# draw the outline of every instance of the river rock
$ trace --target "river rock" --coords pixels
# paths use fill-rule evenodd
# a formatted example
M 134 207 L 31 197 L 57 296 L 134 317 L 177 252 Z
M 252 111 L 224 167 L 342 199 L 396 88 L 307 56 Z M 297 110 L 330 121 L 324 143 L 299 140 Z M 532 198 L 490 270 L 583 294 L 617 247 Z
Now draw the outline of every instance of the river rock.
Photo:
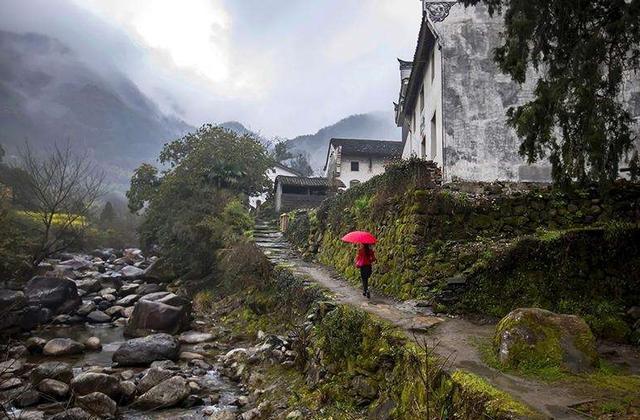
M 171 294 L 171 292 L 165 291 L 157 291 L 159 292 L 154 292 L 142 295 L 140 299 L 140 300 L 153 301 L 157 301 Z
M 116 301 L 115 304 L 116 305 L 125 307 L 133 305 L 140 297 L 138 294 L 130 294 Z
M 149 390 L 163 381 L 172 377 L 175 373 L 171 371 L 163 369 L 153 368 L 149 368 L 140 380 L 137 385 L 136 390 L 139 395 L 141 395 L 145 393 Z
M 50 361 L 52 362 L 39 363 L 30 373 L 30 380 L 32 384 L 36 385 L 45 379 L 54 379 L 69 384 L 73 378 L 73 371 L 71 365 L 64 362 Z
M 172 293 L 169 294 L 159 299 L 155 300 L 157 302 L 162 303 L 173 306 L 181 306 L 186 308 L 190 311 L 191 305 L 191 301 L 185 298 Z
M 85 409 L 88 412 L 102 418 L 115 416 L 117 411 L 117 404 L 108 396 L 100 392 L 95 392 L 82 396 L 81 396 L 76 399 L 78 405 Z
M 13 404 L 18 408 L 22 408 L 29 407 L 33 406 L 39 403 L 41 397 L 39 392 L 33 389 L 29 389 L 22 392 L 13 400 Z
M 15 388 L 22 385 L 23 383 L 21 379 L 16 377 L 11 377 L 11 378 L 0 380 L 0 391 L 3 391 Z
M 211 341 L 214 339 L 214 335 L 209 333 L 205 333 L 196 331 L 187 331 L 180 334 L 179 339 L 180 342 L 186 344 L 198 344 Z
M 111 317 L 102 311 L 96 310 L 87 315 L 87 320 L 92 323 L 104 323 L 109 322 L 111 321 Z
M 161 283 L 166 283 L 176 278 L 176 276 L 167 263 L 161 259 L 157 259 L 145 270 L 144 277 L 150 279 L 152 279 Z
M 139 295 L 143 296 L 152 293 L 154 293 L 162 291 L 162 287 L 159 285 L 155 283 L 146 283 L 139 286 L 136 292 Z
M 14 310 L 21 309 L 27 304 L 27 300 L 25 294 L 21 291 L 12 290 L 8 289 L 0 289 L 0 307 L 5 311 L 10 311 Z
M 85 411 L 85 410 L 79 407 L 75 407 L 70 409 L 66 409 L 62 412 L 50 417 L 50 420 L 93 420 L 93 416 Z
M 85 349 L 83 344 L 69 338 L 56 338 L 48 341 L 45 345 L 43 349 L 43 354 L 49 356 L 60 356 L 80 354 L 84 352 Z
M 113 355 L 113 361 L 122 366 L 126 366 L 147 365 L 155 361 L 168 360 L 177 360 L 180 350 L 180 344 L 175 338 L 168 334 L 155 334 L 144 337 L 128 340 L 120 346 Z
M 95 293 L 102 289 L 102 286 L 99 280 L 95 278 L 88 278 L 86 279 L 74 280 L 78 288 L 83 290 L 89 293 Z
M 48 341 L 43 338 L 37 337 L 29 337 L 24 343 L 24 344 L 27 348 L 31 354 L 37 354 L 42 353 L 42 350 L 47 342 Z
M 136 392 L 137 388 L 135 383 L 129 380 L 120 382 L 120 388 L 121 396 L 120 403 L 128 404 L 134 399 Z
M 76 313 L 81 316 L 86 316 L 90 313 L 96 309 L 96 304 L 92 301 L 86 301 L 82 303 L 82 305 L 77 309 Z
M 144 276 L 145 272 L 143 269 L 129 265 L 123 268 L 119 271 L 120 273 L 125 279 L 130 280 L 134 280 L 140 278 Z
M 41 411 L 24 411 L 20 413 L 19 418 L 21 420 L 44 420 L 45 418 L 45 413 Z
M 70 280 L 52 277 L 36 276 L 27 282 L 24 288 L 24 293 L 30 304 L 36 305 L 50 309 L 56 314 L 72 312 L 78 308 L 81 302 L 80 296 L 78 294 L 76 284 Z
M 99 281 L 102 288 L 108 288 L 118 290 L 122 287 L 123 283 L 121 276 L 118 274 L 106 274 L 99 277 Z
M 38 391 L 48 396 L 52 397 L 56 399 L 63 399 L 68 396 L 69 392 L 69 386 L 63 382 L 52 379 L 43 379 L 37 386 Z
M 187 307 L 178 307 L 156 302 L 149 301 L 140 299 L 135 305 L 133 312 L 125 329 L 125 336 L 137 337 L 144 336 L 150 333 L 157 332 L 176 334 L 188 327 L 190 314 Z
M 581 373 L 589 371 L 598 365 L 598 355 L 594 336 L 585 321 L 576 315 L 563 315 L 537 308 L 521 308 L 513 311 L 501 320 L 497 327 L 494 341 L 499 359 L 504 365 L 515 368 L 524 363 L 544 364 L 558 366 L 572 373 Z
M 177 405 L 185 399 L 189 394 L 189 388 L 185 379 L 180 376 L 175 376 L 158 384 L 142 395 L 134 402 L 133 406 L 142 409 L 148 409 L 169 408 Z
M 120 288 L 119 293 L 120 296 L 127 296 L 132 294 L 136 294 L 138 289 L 139 289 L 140 285 L 135 283 L 127 283 L 129 284 L 125 284 Z
M 201 354 L 193 352 L 181 352 L 179 355 L 179 359 L 188 361 L 198 359 L 204 360 L 204 356 Z
M 120 393 L 119 380 L 115 377 L 104 373 L 90 372 L 85 372 L 75 376 L 71 382 L 71 389 L 78 395 L 86 395 L 95 392 L 101 392 L 109 396 L 110 398 L 117 399 Z
M 217 411 L 213 411 L 209 412 L 208 409 L 205 409 L 205 415 L 208 415 L 210 420 L 235 420 L 236 418 L 236 412 L 230 409 L 225 409 Z
M 102 346 L 100 338 L 96 337 L 89 337 L 84 343 L 86 349 L 90 351 L 100 351 L 102 348 Z

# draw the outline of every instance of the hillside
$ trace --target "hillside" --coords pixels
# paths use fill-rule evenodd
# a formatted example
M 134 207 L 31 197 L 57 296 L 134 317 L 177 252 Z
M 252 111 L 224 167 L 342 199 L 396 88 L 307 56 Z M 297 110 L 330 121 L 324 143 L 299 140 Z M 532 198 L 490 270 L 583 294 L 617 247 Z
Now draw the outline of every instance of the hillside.
M 287 141 L 287 144 L 291 150 L 303 153 L 308 153 L 311 165 L 316 174 L 320 174 L 324 165 L 329 141 L 334 137 L 363 138 L 380 139 L 389 140 L 400 139 L 400 130 L 395 126 L 392 116 L 383 112 L 373 113 L 353 115 L 341 120 L 333 125 L 320 129 L 317 133 L 309 135 L 303 135 Z
M 190 128 L 186 123 L 175 117 L 166 115 L 129 80 L 121 74 L 105 72 L 109 77 L 104 77 L 81 61 L 68 47 L 55 39 L 39 34 L 22 34 L 0 31 L 0 125 L 3 129 L 0 140 L 12 153 L 27 140 L 38 149 L 56 142 L 69 141 L 80 150 L 86 150 L 99 161 L 109 175 L 109 181 L 115 184 L 127 185 L 131 170 L 142 161 L 156 156 L 163 143 L 179 136 Z

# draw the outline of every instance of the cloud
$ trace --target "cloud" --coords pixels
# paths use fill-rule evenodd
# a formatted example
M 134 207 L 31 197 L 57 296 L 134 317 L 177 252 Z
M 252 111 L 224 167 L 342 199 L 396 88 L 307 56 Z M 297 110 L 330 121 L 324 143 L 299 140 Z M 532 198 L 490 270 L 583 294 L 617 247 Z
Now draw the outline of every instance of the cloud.
M 268 136 L 291 136 L 313 132 L 350 114 L 392 109 L 399 85 L 396 57 L 412 58 L 420 18 L 420 2 L 416 0 L 332 0 L 310 1 L 270 0 L 51 0 L 1 0 L 0 28 L 17 31 L 34 31 L 57 37 L 73 49 L 88 62 L 105 73 L 117 70 L 127 75 L 166 112 L 176 113 L 193 125 L 230 120 L 238 120 Z

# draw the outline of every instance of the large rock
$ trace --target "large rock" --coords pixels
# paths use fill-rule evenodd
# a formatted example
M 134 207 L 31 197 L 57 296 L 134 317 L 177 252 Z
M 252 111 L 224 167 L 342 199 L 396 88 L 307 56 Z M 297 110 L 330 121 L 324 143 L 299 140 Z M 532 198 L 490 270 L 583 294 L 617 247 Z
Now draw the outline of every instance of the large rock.
M 145 272 L 144 270 L 134 266 L 128 265 L 123 268 L 119 271 L 120 273 L 125 279 L 130 280 L 138 279 L 143 277 Z
M 88 293 L 93 293 L 97 292 L 103 288 L 99 280 L 95 278 L 86 278 L 88 279 L 74 280 L 78 288 L 84 290 Z
M 53 361 L 38 364 L 30 373 L 30 380 L 32 384 L 36 385 L 45 379 L 54 379 L 64 383 L 69 384 L 73 378 L 73 371 L 71 365 L 63 362 L 57 362 Z
M 173 271 L 166 262 L 161 259 L 157 259 L 145 270 L 144 275 L 145 278 L 150 279 L 157 281 L 161 283 L 165 283 L 169 282 L 177 277 Z
M 155 386 L 163 381 L 168 379 L 175 375 L 173 371 L 157 368 L 150 368 L 139 381 L 136 388 L 137 393 L 141 395 L 145 393 Z
M 93 420 L 94 416 L 91 415 L 81 408 L 79 407 L 73 407 L 75 408 L 66 409 L 62 412 L 57 414 L 50 417 L 49 420 Z
M 92 323 L 106 323 L 111 321 L 111 317 L 105 313 L 99 310 L 94 310 L 96 311 L 93 311 L 87 315 L 87 320 Z
M 175 376 L 155 386 L 138 398 L 133 404 L 136 408 L 149 410 L 163 408 L 167 408 L 175 406 L 181 402 L 189 395 L 190 389 L 185 379 L 180 376 Z
M 69 393 L 69 386 L 63 382 L 52 379 L 43 379 L 37 386 L 38 391 L 39 391 L 45 395 L 52 397 L 56 399 L 63 399 L 67 397 Z
M 82 257 L 77 256 L 65 261 L 59 263 L 60 266 L 68 267 L 74 270 L 80 271 L 89 269 L 92 267 L 93 263 L 89 260 Z
M 113 361 L 122 366 L 127 366 L 148 365 L 154 361 L 169 360 L 177 360 L 180 352 L 180 345 L 177 339 L 168 334 L 155 334 L 149 336 L 128 340 L 120 346 L 112 356 Z
M 103 393 L 114 399 L 119 398 L 120 390 L 119 381 L 116 377 L 102 373 L 90 372 L 85 372 L 76 376 L 71 382 L 71 388 L 76 395 L 85 395 L 97 392 Z
M 80 354 L 84 352 L 85 348 L 83 344 L 69 338 L 56 338 L 48 341 L 45 345 L 43 349 L 43 354 L 49 356 L 59 356 Z
M 117 404 L 108 396 L 100 392 L 94 392 L 92 393 L 78 397 L 76 401 L 78 405 L 87 411 L 101 418 L 114 417 L 117 411 Z
M 536 308 L 521 308 L 513 311 L 501 320 L 497 327 L 494 343 L 499 359 L 504 365 L 515 368 L 526 365 L 557 367 L 573 373 L 580 373 L 592 370 L 599 362 L 595 339 L 589 327 L 584 320 L 574 315 L 563 315 Z
M 48 308 L 56 314 L 73 312 L 79 307 L 81 300 L 77 290 L 76 284 L 70 280 L 52 277 L 36 276 L 27 282 L 24 288 L 24 292 L 30 304 L 37 305 L 41 307 Z
M 139 286 L 136 292 L 139 295 L 143 296 L 152 293 L 154 293 L 162 291 L 162 287 L 159 285 L 155 283 L 146 283 Z
M 190 317 L 189 308 L 184 306 L 176 306 L 168 305 L 163 303 L 141 300 L 136 303 L 132 314 L 125 330 L 125 336 L 136 337 L 144 336 L 150 333 L 161 332 L 172 334 L 176 334 L 182 331 L 188 326 Z

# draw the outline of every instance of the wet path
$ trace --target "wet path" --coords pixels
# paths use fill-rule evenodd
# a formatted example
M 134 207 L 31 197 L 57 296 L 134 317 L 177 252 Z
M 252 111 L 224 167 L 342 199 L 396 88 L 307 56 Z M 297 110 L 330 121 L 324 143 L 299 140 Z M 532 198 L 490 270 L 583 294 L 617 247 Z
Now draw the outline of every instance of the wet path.
M 320 264 L 303 261 L 282 236 L 273 226 L 263 222 L 258 224 L 254 235 L 256 243 L 273 263 L 286 265 L 296 274 L 311 283 L 320 284 L 332 293 L 337 302 L 361 308 L 402 328 L 417 339 L 426 338 L 441 356 L 449 358 L 451 367 L 472 372 L 484 378 L 498 388 L 510 394 L 549 418 L 566 419 L 585 419 L 571 407 L 593 399 L 564 384 L 550 384 L 503 373 L 486 365 L 482 359 L 476 343 L 492 339 L 495 325 L 479 325 L 466 320 L 435 316 L 429 307 L 421 307 L 374 295 L 370 300 L 363 296 L 361 292 L 329 268 Z

